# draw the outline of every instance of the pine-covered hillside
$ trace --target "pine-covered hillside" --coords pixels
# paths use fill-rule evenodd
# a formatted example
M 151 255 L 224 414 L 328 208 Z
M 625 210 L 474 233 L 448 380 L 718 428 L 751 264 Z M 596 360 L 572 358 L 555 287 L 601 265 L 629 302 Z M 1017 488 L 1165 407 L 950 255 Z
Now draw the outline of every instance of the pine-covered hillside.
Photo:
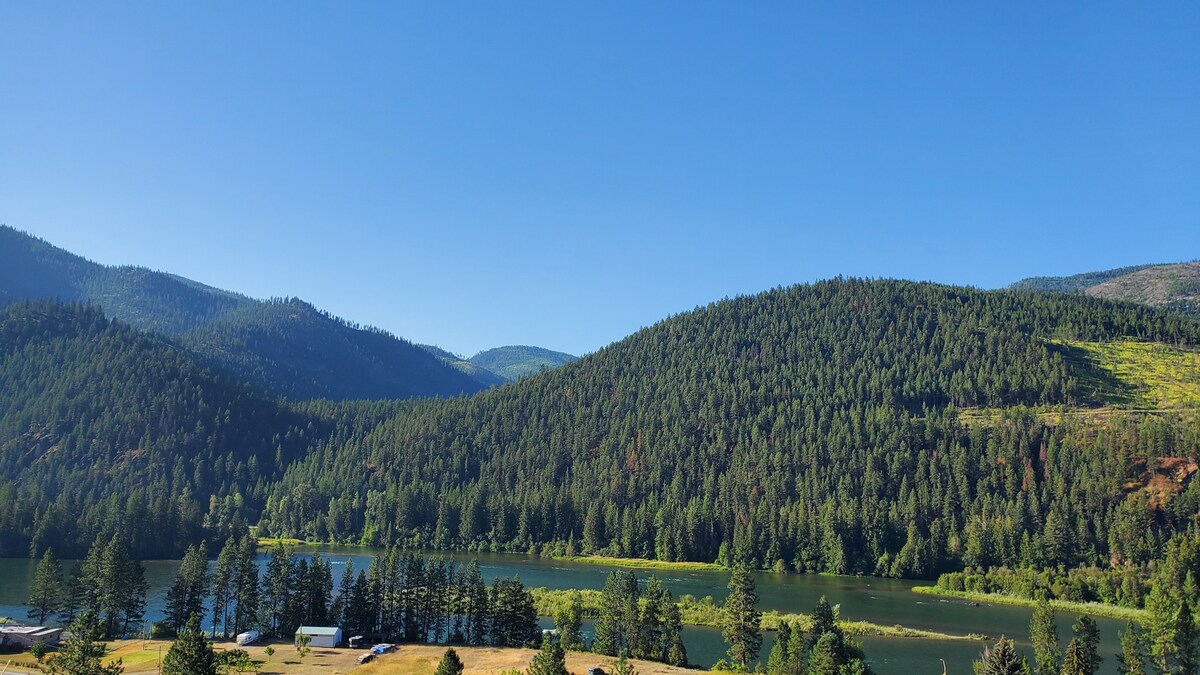
M 329 429 L 312 423 L 312 416 L 283 408 L 254 389 L 218 374 L 163 338 L 108 319 L 95 306 L 65 305 L 50 301 L 22 301 L 0 308 L 0 556 L 25 555 L 51 545 L 63 555 L 83 553 L 98 535 L 126 532 L 136 556 L 179 556 L 188 542 L 209 535 L 216 538 L 258 513 L 268 488 L 317 436 L 327 435 Z
M 473 393 L 486 387 L 482 382 L 442 362 L 423 349 L 383 331 L 351 325 L 300 300 L 294 298 L 254 303 L 234 310 L 216 320 L 180 335 L 179 341 L 215 365 L 263 389 L 296 400 L 323 398 L 337 400 L 370 399 L 376 400 L 436 396 L 447 397 Z
M 895 281 L 834 280 L 720 302 L 664 321 L 574 363 L 468 399 L 413 406 L 361 437 L 319 447 L 291 468 L 276 489 L 261 526 L 274 534 L 374 543 L 399 539 L 414 545 L 589 552 L 679 560 L 740 560 L 760 567 L 920 576 L 974 564 L 1046 567 L 1150 560 L 1200 512 L 1200 482 L 1193 480 L 1200 442 L 1194 410 L 1135 412 L 1116 398 L 1133 388 L 1085 347 L 1120 338 L 1137 338 L 1195 355 L 1200 324 L 1188 317 L 1079 296 L 975 290 Z
M 183 332 L 213 320 L 231 310 L 255 302 L 248 298 L 165 273 L 132 266 L 109 267 L 92 262 L 10 227 L 0 225 L 0 301 L 52 298 L 65 302 L 90 302 L 101 305 L 109 316 L 118 318 L 135 327 L 171 335 Z
M 1200 324 L 1194 317 L 1076 295 L 986 291 L 897 281 L 835 280 L 723 301 L 670 318 L 575 362 L 468 398 L 407 401 L 285 404 L 217 373 L 191 351 L 102 316 L 96 307 L 14 302 L 0 313 L 0 537 L 5 553 L 81 550 L 99 534 L 119 528 L 148 533 L 135 543 L 140 554 L 168 555 L 203 537 L 215 543 L 239 520 L 259 524 L 259 533 L 340 542 L 614 555 L 748 564 L 767 568 L 922 577 L 971 568 L 1067 569 L 1090 566 L 1137 578 L 1184 532 L 1196 530 L 1200 493 Z M 1116 600 L 1137 605 L 1145 584 L 1116 580 Z
M 382 331 L 355 326 L 297 300 L 259 301 L 170 274 L 132 266 L 109 267 L 92 262 L 10 227 L 0 226 L 0 303 L 26 299 L 53 298 L 65 302 L 87 302 L 99 305 L 106 315 L 142 329 L 155 331 L 196 349 L 207 361 L 239 379 L 254 383 L 270 393 L 291 398 L 382 399 L 470 394 L 489 386 L 436 359 L 410 343 Z

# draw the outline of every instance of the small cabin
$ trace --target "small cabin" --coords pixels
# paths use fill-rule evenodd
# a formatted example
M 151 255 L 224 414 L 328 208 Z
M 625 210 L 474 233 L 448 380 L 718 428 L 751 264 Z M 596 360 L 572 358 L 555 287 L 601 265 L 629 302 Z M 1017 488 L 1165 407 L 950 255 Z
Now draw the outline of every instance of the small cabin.
M 304 626 L 300 626 L 295 633 L 295 643 L 298 647 L 300 643 L 300 636 L 304 635 L 309 637 L 309 647 L 331 648 L 335 647 L 342 642 L 342 630 L 338 627 Z

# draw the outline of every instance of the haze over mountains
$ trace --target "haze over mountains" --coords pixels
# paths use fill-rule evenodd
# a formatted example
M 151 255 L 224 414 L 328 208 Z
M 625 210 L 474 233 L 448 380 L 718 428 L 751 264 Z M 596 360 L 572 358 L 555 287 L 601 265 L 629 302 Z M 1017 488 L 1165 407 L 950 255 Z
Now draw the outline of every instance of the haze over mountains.
M 505 373 L 494 374 L 482 366 L 465 371 L 417 346 L 384 331 L 349 323 L 296 298 L 257 300 L 170 274 L 132 266 L 109 267 L 92 262 L 9 227 L 0 226 L 0 303 L 27 298 L 57 298 L 65 302 L 97 303 L 109 317 L 120 319 L 133 327 L 159 332 L 202 357 L 204 361 L 270 393 L 296 399 L 385 399 L 470 394 L 515 378 L 508 368 L 522 368 L 520 356 L 496 364 Z

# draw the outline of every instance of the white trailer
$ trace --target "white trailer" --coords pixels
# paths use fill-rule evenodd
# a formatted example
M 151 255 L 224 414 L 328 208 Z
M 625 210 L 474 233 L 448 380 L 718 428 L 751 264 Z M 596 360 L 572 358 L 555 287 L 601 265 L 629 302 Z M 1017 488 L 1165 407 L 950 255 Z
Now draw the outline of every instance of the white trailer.
M 251 630 L 237 635 L 236 642 L 238 646 L 243 646 L 251 644 L 259 640 L 260 636 L 259 632 L 255 630 Z

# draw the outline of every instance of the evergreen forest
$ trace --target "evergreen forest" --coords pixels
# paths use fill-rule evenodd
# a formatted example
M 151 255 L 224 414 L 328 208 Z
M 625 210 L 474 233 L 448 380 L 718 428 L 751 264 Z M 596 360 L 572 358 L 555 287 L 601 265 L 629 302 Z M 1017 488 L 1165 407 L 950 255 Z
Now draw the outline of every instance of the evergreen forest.
M 16 301 L 0 310 L 0 555 L 81 557 L 96 539 L 125 532 L 134 557 L 181 556 L 189 546 L 207 542 L 210 552 L 250 524 L 260 535 L 411 548 L 531 551 L 545 555 L 601 554 L 798 571 L 931 578 L 966 573 L 972 584 L 1001 584 L 1011 574 L 1051 573 L 1028 587 L 1081 597 L 1144 604 L 1151 570 L 1162 566 L 1170 551 L 1194 549 L 1198 534 L 1200 441 L 1195 405 L 1133 405 L 1147 399 L 1136 381 L 1094 359 L 1090 344 L 1136 341 L 1181 353 L 1185 361 L 1200 345 L 1200 322 L 1185 314 L 1088 297 L 1026 291 L 987 291 L 906 281 L 838 279 L 728 299 L 669 318 L 573 363 L 468 397 L 370 402 L 286 401 L 217 367 L 174 341 L 107 317 L 95 305 Z M 1175 554 L 1178 582 L 1198 574 L 1196 556 Z

